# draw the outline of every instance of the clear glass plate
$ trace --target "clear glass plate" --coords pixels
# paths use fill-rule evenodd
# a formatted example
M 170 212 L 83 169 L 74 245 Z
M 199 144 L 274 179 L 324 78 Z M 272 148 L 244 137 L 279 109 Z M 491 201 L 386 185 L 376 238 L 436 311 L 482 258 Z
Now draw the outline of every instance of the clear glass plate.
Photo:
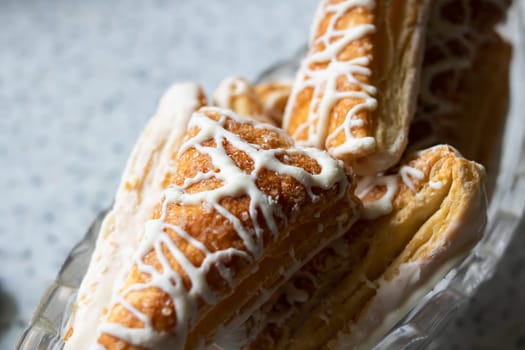
M 457 266 L 430 292 L 376 345 L 374 349 L 419 349 L 427 347 L 431 344 L 434 337 L 459 307 L 475 294 L 481 284 L 491 278 L 522 217 L 525 205 L 525 132 L 523 112 L 525 108 L 525 100 L 521 94 L 525 89 L 524 81 L 525 75 L 525 27 L 523 21 L 525 7 L 522 1 L 514 0 L 514 7 L 510 9 L 507 22 L 501 29 L 505 37 L 513 43 L 514 50 L 511 71 L 511 87 L 510 106 L 506 124 L 503 148 L 495 192 L 489 204 L 488 220 L 483 239 L 467 257 Z M 63 330 L 68 319 L 75 296 L 92 254 L 101 222 L 107 212 L 102 212 L 94 221 L 83 240 L 76 245 L 65 261 L 56 279 L 43 296 L 30 324 L 21 337 L 16 347 L 20 350 L 57 350 L 63 348 Z M 257 81 L 264 81 L 286 79 L 293 77 L 304 50 L 299 55 L 289 60 L 281 62 L 262 73 Z

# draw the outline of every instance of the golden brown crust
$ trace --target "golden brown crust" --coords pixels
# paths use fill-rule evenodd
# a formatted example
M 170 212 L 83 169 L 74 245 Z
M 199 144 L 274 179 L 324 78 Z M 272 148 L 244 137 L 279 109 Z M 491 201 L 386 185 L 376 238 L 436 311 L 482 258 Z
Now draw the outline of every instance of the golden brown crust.
M 440 244 L 451 244 L 466 249 L 479 237 L 468 232 L 454 231 L 455 236 L 445 236 L 447 227 L 453 224 L 454 219 L 469 207 L 475 207 L 476 201 L 481 201 L 479 194 L 482 189 L 483 171 L 479 166 L 458 156 L 454 150 L 445 146 L 441 146 L 422 152 L 414 159 L 405 164 L 421 172 L 422 178 L 412 177 L 402 179 L 401 174 L 397 178 L 398 190 L 394 198 L 392 212 L 375 220 L 359 220 L 346 235 L 330 248 L 326 248 L 314 257 L 286 286 L 292 283 L 294 289 L 304 292 L 303 300 L 291 300 L 285 289 L 273 304 L 266 327 L 250 345 L 250 349 L 292 349 L 317 348 L 332 338 L 342 329 L 346 329 L 360 317 L 362 311 L 374 295 L 377 282 L 387 269 L 392 269 L 392 263 L 424 242 L 432 242 L 424 247 L 431 249 Z M 387 191 L 382 184 L 368 192 L 363 198 L 364 203 L 375 200 Z M 418 259 L 432 259 L 422 248 L 417 254 Z M 460 227 L 471 223 L 461 222 L 454 223 Z M 478 211 L 479 218 L 483 218 L 483 211 Z M 433 232 L 432 225 L 437 229 Z
M 282 82 L 260 83 L 255 86 L 255 91 L 263 104 L 265 114 L 269 116 L 277 125 L 281 125 L 287 102 L 291 92 L 292 83 L 283 81 Z
M 261 169 L 254 180 L 257 187 L 280 212 L 272 214 L 278 236 L 261 208 L 251 208 L 252 197 L 246 193 L 222 197 L 214 204 L 170 202 L 164 197 L 151 213 L 152 220 L 164 220 L 161 232 L 168 240 L 138 256 L 104 322 L 134 331 L 150 327 L 155 339 L 131 341 L 113 328 L 103 327 L 98 342 L 107 349 L 149 349 L 169 343 L 172 348 L 197 348 L 216 340 L 218 330 L 230 331 L 243 324 L 253 336 L 263 323 L 264 327 L 249 349 L 341 348 L 353 342 L 354 327 L 361 324 L 376 305 L 382 282 L 400 279 L 402 265 L 420 263 L 421 283 L 426 281 L 453 256 L 462 255 L 479 237 L 474 229 L 463 229 L 467 220 L 478 229 L 483 218 L 482 193 L 484 173 L 481 167 L 460 157 L 452 148 L 443 145 L 420 153 L 393 170 L 407 143 L 408 126 L 414 110 L 428 0 L 359 1 L 357 6 L 344 7 L 353 1 L 324 0 L 313 30 L 310 50 L 291 93 L 289 85 L 269 84 L 252 87 L 242 77 L 225 80 L 215 95 L 215 104 L 256 120 L 278 126 L 287 103 L 284 127 L 299 144 L 324 149 L 362 176 L 388 170 L 396 185 L 391 214 L 360 221 L 340 239 L 341 226 L 349 227 L 355 220 L 358 202 L 353 196 L 352 177 L 327 189 L 309 188 L 296 177 L 275 170 Z M 492 30 L 501 17 L 508 0 L 437 0 L 433 11 L 457 26 L 467 17 L 467 32 L 434 45 L 431 39 L 437 29 L 429 33 L 425 57 L 426 68 L 448 61 L 444 52 L 468 63 L 452 67 L 424 82 L 435 98 L 450 103 L 451 108 L 433 115 L 434 120 L 419 119 L 412 125 L 411 138 L 414 143 L 428 137 L 428 128 L 433 128 L 434 141 L 428 138 L 417 146 L 448 142 L 468 156 L 494 166 L 508 100 L 508 78 L 511 47 Z M 210 108 L 200 111 L 236 137 L 260 150 L 283 149 L 276 157 L 279 163 L 297 167 L 313 175 L 323 170 L 319 159 L 302 151 L 291 151 L 294 143 L 277 130 L 241 120 L 217 109 Z M 170 158 L 178 165 L 161 180 L 163 189 L 182 188 L 189 195 L 220 189 L 226 180 L 205 174 L 225 172 L 194 144 Z M 216 141 L 212 136 L 197 145 L 223 150 L 233 166 L 250 175 L 257 162 L 231 140 Z M 168 281 L 189 294 L 198 283 L 208 284 L 215 300 L 210 302 L 204 294 L 194 293 L 190 303 L 177 304 L 177 294 L 151 282 L 169 268 L 177 276 Z M 203 282 L 193 278 L 188 264 L 197 269 L 204 265 L 208 255 L 231 249 L 237 251 L 206 269 Z M 390 193 L 389 186 L 381 182 L 361 196 L 365 207 Z M 239 224 L 261 243 L 261 253 L 255 253 L 238 230 Z M 127 181 L 124 188 L 148 196 L 143 178 Z M 186 140 L 196 138 L 205 127 L 194 127 L 187 131 Z M 420 114 L 436 107 L 420 98 Z M 154 171 L 154 164 L 146 163 L 144 174 Z M 323 55 L 342 42 L 347 42 L 331 54 Z M 184 316 L 186 307 L 195 309 L 191 317 Z M 336 67 L 326 77 L 315 76 Z M 187 263 L 173 252 L 179 250 Z M 287 283 L 289 276 L 306 263 Z M 203 177 L 189 186 L 187 181 Z M 468 139 L 461 132 L 469 129 Z
M 299 127 L 308 121 L 309 108 L 313 98 L 314 88 L 305 89 L 298 94 L 296 104 L 292 106 L 293 117 L 288 127 L 290 134 L 294 134 Z M 374 13 L 373 9 L 358 6 L 350 9 L 335 24 L 335 30 L 344 30 L 353 26 L 374 24 Z M 347 45 L 337 55 L 337 60 L 348 61 L 365 56 L 372 56 L 373 44 L 373 35 L 366 35 L 359 39 L 354 41 Z M 339 100 L 333 107 L 328 122 L 328 134 L 332 133 L 345 121 L 348 111 L 359 103 L 363 103 L 362 99 L 346 98 Z M 331 20 L 334 15 L 330 14 L 320 20 L 309 55 L 313 55 L 326 50 L 328 46 L 323 42 L 316 42 L 317 39 L 326 35 Z M 370 124 L 370 112 L 363 111 L 354 117 L 363 122 L 363 126 L 358 126 L 353 129 L 354 134 L 358 137 L 370 136 L 368 125 Z M 337 79 L 337 90 L 347 92 L 364 92 L 360 86 L 348 81 L 342 76 Z M 331 61 L 327 60 L 322 62 L 313 62 L 308 68 L 312 70 L 325 70 Z M 346 140 L 344 133 L 338 133 L 332 141 L 328 143 L 327 147 L 343 144 Z M 362 84 L 370 84 L 370 77 L 357 73 L 356 78 Z M 295 136 L 298 141 L 307 140 L 307 129 Z M 318 114 L 320 106 L 316 105 L 313 112 Z M 327 5 L 338 3 L 340 1 L 328 1 Z M 337 42 L 337 38 L 331 38 L 331 43 Z
M 293 93 L 297 94 L 288 107 L 288 115 L 284 127 L 296 140 L 309 142 L 310 137 L 309 133 L 319 134 L 314 136 L 318 140 L 312 140 L 312 146 L 324 148 L 327 135 L 332 133 L 345 121 L 348 111 L 364 100 L 349 97 L 340 99 L 332 107 L 326 120 L 321 120 L 320 103 L 313 98 L 318 87 L 314 85 L 301 88 Z M 326 51 L 328 46 L 338 42 L 341 38 L 326 32 L 330 30 L 347 30 L 353 26 L 366 25 L 374 25 L 374 9 L 362 6 L 357 6 L 347 9 L 333 24 L 335 14 L 331 12 L 317 19 L 319 21 L 315 27 L 307 58 Z M 358 58 L 372 56 L 373 44 L 373 34 L 368 34 L 345 45 L 342 50 L 336 53 L 337 60 L 346 62 Z M 369 136 L 370 112 L 366 110 L 356 114 L 354 118 L 361 121 L 364 125 L 354 127 L 352 130 L 356 137 L 364 137 Z M 350 92 L 363 92 L 363 88 L 359 85 L 349 81 L 341 74 L 335 81 L 337 91 Z M 322 71 L 327 69 L 332 60 L 312 60 L 306 69 L 313 71 Z M 344 133 L 338 133 L 333 141 L 329 145 L 338 145 L 346 141 Z M 356 74 L 358 82 L 366 85 L 370 84 L 370 77 L 366 75 Z M 322 1 L 320 8 L 336 5 L 342 1 Z M 326 93 L 321 89 L 315 99 L 322 100 Z M 313 132 L 310 127 L 304 128 L 304 124 L 312 123 Z M 318 40 L 325 35 L 329 42 Z M 301 85 L 304 81 L 298 81 L 295 86 Z M 312 113 L 316 116 L 310 121 Z M 305 80 L 310 79 L 307 77 L 301 78 Z M 326 127 L 327 131 L 321 131 Z
M 212 265 L 206 275 L 207 282 L 218 298 L 218 303 L 212 306 L 199 299 L 197 305 L 197 321 L 188 338 L 187 348 L 192 348 L 205 337 L 212 336 L 220 325 L 234 316 L 237 311 L 255 302 L 253 292 L 274 288 L 285 280 L 278 271 L 280 266 L 297 264 L 294 260 L 303 261 L 316 246 L 326 244 L 338 234 L 337 226 L 348 226 L 354 219 L 357 200 L 350 195 L 351 189 L 346 180 L 328 189 L 312 188 L 317 197 L 314 202 L 303 184 L 291 176 L 264 169 L 257 177 L 257 187 L 272 198 L 282 213 L 276 220 L 280 234 L 278 240 L 274 239 L 266 221 L 259 216 L 256 221 L 263 229 L 262 240 L 265 251 L 261 261 L 254 261 L 234 255 L 220 263 L 242 284 L 232 289 L 216 266 Z M 207 208 L 203 203 L 194 205 L 169 203 L 164 220 L 167 224 L 183 229 L 188 235 L 201 242 L 211 253 L 230 248 L 249 253 L 248 249 L 230 220 L 212 208 Z M 201 111 L 211 120 L 225 120 L 223 124 L 224 129 L 240 137 L 247 143 L 258 145 L 264 149 L 282 148 L 281 162 L 304 169 L 313 175 L 322 171 L 319 162 L 304 152 L 288 151 L 292 146 L 291 141 L 275 129 L 269 129 L 250 122 L 241 122 L 221 114 L 220 110 L 205 109 Z M 181 334 L 170 334 L 177 325 L 176 317 L 178 310 L 172 303 L 172 297 L 159 288 L 149 287 L 127 293 L 123 296 L 126 302 L 147 317 L 155 331 L 176 337 Z M 215 170 L 210 157 L 191 147 L 183 151 L 176 160 L 178 164 L 176 171 L 165 178 L 164 186 L 179 186 L 196 175 Z M 223 197 L 218 203 L 239 220 L 245 228 L 255 229 L 253 218 L 244 214 L 250 211 L 250 197 Z M 129 328 L 144 328 L 144 323 L 127 308 L 117 303 L 109 313 L 107 321 Z M 172 229 L 163 230 L 194 266 L 202 265 L 205 255 Z M 228 157 L 243 171 L 250 172 L 253 168 L 253 160 L 243 151 L 226 142 L 223 146 Z M 193 285 L 188 273 L 164 244 L 163 254 L 170 266 L 180 277 L 187 290 Z M 187 193 L 197 193 L 218 188 L 222 184 L 213 178 L 198 182 L 187 188 Z M 136 264 L 127 279 L 124 288 L 150 282 L 151 276 L 139 271 Z M 136 349 L 132 345 L 105 334 L 98 340 L 109 349 Z M 143 263 L 161 272 L 162 266 L 157 250 L 151 250 L 141 258 Z M 316 212 L 323 212 L 326 229 L 306 229 Z M 190 140 L 199 132 L 200 128 L 192 128 L 187 133 L 186 140 Z M 212 140 L 203 140 L 202 145 L 216 147 Z M 154 220 L 161 216 L 160 204 L 153 215 Z M 254 274 L 254 263 L 258 265 L 260 271 Z M 296 257 L 289 255 L 295 251 Z
M 310 50 L 302 64 L 289 100 L 283 125 L 286 131 L 302 144 L 326 149 L 334 156 L 353 168 L 357 174 L 373 174 L 388 169 L 398 161 L 407 143 L 408 127 L 414 111 L 419 67 L 423 49 L 421 43 L 426 20 L 428 1 L 422 0 L 380 2 L 354 6 L 350 1 L 327 0 L 321 3 L 310 44 Z
M 124 170 L 112 209 L 103 220 L 91 262 L 80 287 L 68 324 L 68 329 L 64 338 L 66 342 L 65 349 L 76 349 L 86 347 L 95 342 L 93 333 L 110 307 L 109 299 L 115 278 L 124 273 L 122 266 L 128 264 L 132 257 L 133 248 L 138 246 L 144 223 L 151 216 L 157 197 L 161 195 L 164 175 L 172 169 L 171 156 L 181 145 L 183 133 L 193 112 L 206 105 L 206 97 L 198 84 L 192 83 L 182 83 L 173 85 L 162 95 L 155 114 L 148 123 L 138 140 Z
M 437 282 L 443 278 L 458 261 L 468 253 L 481 237 L 486 221 L 486 201 L 484 184 L 485 174 L 483 167 L 477 163 L 461 158 L 447 158 L 440 160 L 440 168 L 448 168 L 451 180 L 448 184 L 447 194 L 436 211 L 419 227 L 403 250 L 388 266 L 381 276 L 374 281 L 377 285 L 374 296 L 368 300 L 354 321 L 346 325 L 327 345 L 326 349 L 355 348 L 353 347 L 366 348 L 372 346 L 412 308 L 421 297 L 434 287 Z M 437 172 L 437 166 L 431 172 Z
M 274 119 L 267 113 L 263 102 L 253 86 L 248 83 L 247 80 L 241 77 L 233 77 L 224 79 L 214 93 L 214 104 L 219 107 L 231 109 L 231 110 L 240 115 L 251 117 L 262 122 L 274 125 L 278 125 Z

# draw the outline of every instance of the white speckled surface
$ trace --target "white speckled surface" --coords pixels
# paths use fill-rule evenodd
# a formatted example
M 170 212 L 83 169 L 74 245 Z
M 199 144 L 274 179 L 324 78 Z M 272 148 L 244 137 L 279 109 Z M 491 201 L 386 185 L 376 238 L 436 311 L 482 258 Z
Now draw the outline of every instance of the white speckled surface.
M 54 277 L 67 253 L 80 238 L 97 212 L 109 205 L 127 156 L 139 132 L 152 112 L 163 90 L 174 80 L 194 80 L 202 82 L 209 93 L 224 76 L 238 73 L 253 79 L 260 71 L 281 58 L 289 57 L 304 43 L 317 0 L 266 0 L 263 8 L 260 2 L 239 0 L 147 1 L 140 0 L 118 1 L 35 1 L 1 0 L 0 6 L 0 189 L 3 199 L 0 204 L 0 349 L 12 348 L 46 287 Z M 525 314 L 525 301 L 520 295 L 525 282 L 525 237 L 518 235 L 493 280 L 484 286 L 477 297 L 444 332 L 443 338 L 451 348 L 501 349 L 525 349 L 525 329 L 521 315 Z

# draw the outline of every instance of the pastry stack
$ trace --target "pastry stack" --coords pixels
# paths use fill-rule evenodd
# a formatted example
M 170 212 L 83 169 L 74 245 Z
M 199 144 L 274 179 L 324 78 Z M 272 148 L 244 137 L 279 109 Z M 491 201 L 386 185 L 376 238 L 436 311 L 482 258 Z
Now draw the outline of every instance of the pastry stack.
M 493 179 L 507 103 L 510 47 L 493 29 L 505 15 L 507 0 L 321 0 L 312 27 L 308 50 L 293 82 L 280 81 L 253 85 L 241 78 L 224 79 L 209 102 L 197 83 L 174 84 L 162 98 L 157 111 L 141 135 L 127 165 L 112 208 L 104 220 L 94 252 L 64 332 L 65 349 L 345 349 L 370 348 L 479 241 L 486 219 L 485 188 Z

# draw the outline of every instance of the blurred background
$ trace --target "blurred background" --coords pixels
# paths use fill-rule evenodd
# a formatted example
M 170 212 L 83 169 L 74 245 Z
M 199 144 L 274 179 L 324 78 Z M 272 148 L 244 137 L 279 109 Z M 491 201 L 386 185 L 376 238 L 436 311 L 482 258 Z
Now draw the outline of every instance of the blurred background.
M 118 1 L 72 1 L 0 0 L 0 194 L 0 350 L 13 348 L 44 291 L 54 278 L 67 254 L 83 234 L 97 213 L 109 206 L 127 157 L 140 131 L 154 111 L 160 94 L 174 81 L 199 81 L 210 94 L 223 77 L 240 74 L 252 80 L 264 69 L 278 60 L 292 56 L 306 41 L 317 0 L 268 0 L 261 2 L 239 0 L 147 1 L 140 0 Z M 525 238 L 523 222 L 492 282 L 488 282 L 441 335 L 448 349 L 525 349 L 525 301 L 521 290 L 525 284 Z

